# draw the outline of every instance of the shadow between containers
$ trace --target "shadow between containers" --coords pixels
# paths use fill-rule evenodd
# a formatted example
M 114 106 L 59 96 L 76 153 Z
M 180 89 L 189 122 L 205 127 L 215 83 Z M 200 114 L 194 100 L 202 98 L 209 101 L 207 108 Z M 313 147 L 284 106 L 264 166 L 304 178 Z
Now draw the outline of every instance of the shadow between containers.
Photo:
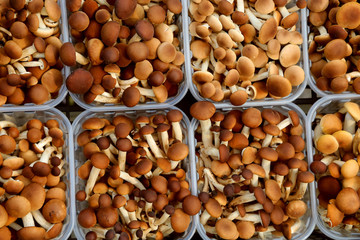
M 180 0 L 183 6 L 182 11 L 177 20 L 177 25 L 179 28 L 179 33 L 180 49 L 184 53 L 185 61 L 181 68 L 184 75 L 183 83 L 179 84 L 178 93 L 174 96 L 167 99 L 164 103 L 160 103 L 153 101 L 146 102 L 144 103 L 140 103 L 133 107 L 127 107 L 122 104 L 113 104 L 93 103 L 89 104 L 84 101 L 82 95 L 73 93 L 69 91 L 69 93 L 72 98 L 80 107 L 94 111 L 97 111 L 96 108 L 103 108 L 111 111 L 111 109 L 122 110 L 126 111 L 130 110 L 140 110 L 155 109 L 164 108 L 173 105 L 175 105 L 183 99 L 186 94 L 188 90 L 189 86 L 188 82 L 186 81 L 188 72 L 190 72 L 186 68 L 186 62 L 188 58 L 189 52 L 185 49 L 190 49 L 186 45 L 186 41 L 184 40 L 186 36 L 186 21 L 183 20 L 188 18 L 188 14 L 185 2 L 188 0 Z M 69 30 L 70 28 L 67 23 L 67 32 L 66 41 L 73 43 L 73 41 Z M 65 79 L 69 76 L 71 72 L 79 67 L 71 67 L 65 66 L 68 70 L 65 75 Z M 66 18 L 70 15 L 64 3 L 64 11 Z
M 306 141 L 308 152 L 308 161 L 310 165 L 313 161 L 313 154 L 315 154 L 315 149 L 313 145 L 313 133 L 312 124 L 315 119 L 315 117 L 318 112 L 325 113 L 334 113 L 335 111 L 340 109 L 340 105 L 348 101 L 354 101 L 360 105 L 360 95 L 355 96 L 352 94 L 342 94 L 340 95 L 329 95 L 322 98 L 315 103 L 310 109 L 307 116 L 306 123 L 306 128 L 308 137 Z M 314 198 L 316 219 L 317 227 L 327 236 L 333 239 L 346 240 L 356 240 L 360 239 L 360 233 L 352 233 L 345 231 L 338 231 L 331 228 L 321 219 L 320 215 L 317 210 L 319 203 L 317 198 L 315 190 L 311 193 L 313 194 L 312 198 Z M 315 187 L 317 188 L 317 183 Z
M 88 118 L 95 117 L 101 117 L 109 119 L 117 115 L 124 115 L 129 117 L 134 120 L 138 115 L 143 114 L 151 115 L 161 113 L 165 113 L 172 109 L 178 110 L 183 114 L 183 118 L 181 122 L 182 131 L 184 136 L 185 142 L 189 147 L 189 151 L 190 151 L 192 141 L 191 141 L 188 130 L 190 127 L 190 122 L 188 118 L 184 112 L 180 109 L 176 107 L 168 105 L 166 108 L 149 110 L 136 110 L 132 109 L 129 111 L 125 111 L 117 109 L 113 107 L 109 110 L 104 108 L 101 110 L 95 109 L 99 111 L 93 111 L 94 108 L 83 111 L 73 122 L 72 126 L 73 130 L 73 134 L 74 148 L 73 147 L 74 171 L 83 164 L 85 159 L 82 153 L 82 149 L 77 144 L 76 138 L 83 130 L 81 126 L 84 121 Z M 186 159 L 185 167 L 186 168 L 186 178 L 189 182 L 191 189 L 191 194 L 197 195 L 196 181 L 194 177 L 195 176 L 192 159 L 189 152 L 189 156 Z M 196 230 L 196 222 L 198 218 L 198 214 L 191 217 L 191 222 L 186 232 L 180 237 L 176 239 L 190 240 L 194 234 Z M 80 226 L 76 220 L 74 228 L 74 232 L 78 240 L 79 239 L 85 239 L 86 229 Z M 85 186 L 85 182 L 76 177 L 74 181 L 75 187 L 74 192 L 84 188 Z M 77 213 L 87 205 L 84 203 L 79 203 L 78 201 L 74 201 L 75 209 L 75 214 L 79 214 Z
M 67 94 L 67 89 L 65 85 L 65 82 L 66 78 L 69 74 L 70 69 L 66 66 L 64 64 L 64 66 L 61 72 L 63 77 L 63 83 L 56 98 L 50 100 L 43 104 L 37 105 L 33 103 L 27 103 L 23 105 L 5 104 L 1 106 L 0 107 L 0 111 L 9 111 L 6 109 L 15 109 L 18 111 L 32 111 L 30 110 L 36 111 L 48 109 L 56 107 L 59 104 L 63 101 Z M 62 1 L 58 1 L 58 3 L 61 9 L 60 27 L 61 34 L 59 39 L 63 42 L 67 42 L 69 33 L 68 30 L 68 21 L 65 10 L 63 9 L 66 9 L 66 5 L 65 1 L 61 0 Z
M 354 97 L 358 96 L 358 94 L 350 92 L 351 91 L 346 91 L 342 93 L 334 93 L 330 91 L 323 91 L 321 90 L 317 87 L 315 79 L 311 73 L 310 69 L 311 65 L 311 62 L 309 58 L 308 49 L 308 37 L 310 33 L 310 28 L 307 24 L 307 18 L 309 14 L 309 10 L 307 8 L 303 10 L 305 11 L 301 11 L 301 20 L 304 34 L 303 35 L 304 40 L 303 45 L 303 49 L 305 49 L 303 56 L 305 60 L 304 61 L 304 65 L 305 75 L 308 80 L 308 84 L 313 91 L 318 95 L 321 97 L 330 96 L 337 96 L 337 95 L 350 97 Z
M 59 124 L 59 128 L 63 131 L 65 143 L 63 148 L 64 154 L 64 159 L 67 163 L 66 169 L 67 173 L 61 179 L 66 182 L 67 187 L 66 191 L 67 209 L 67 216 L 65 219 L 61 233 L 58 237 L 54 238 L 54 240 L 59 240 L 68 239 L 72 232 L 74 226 L 75 218 L 75 199 L 74 182 L 75 176 L 74 172 L 73 149 L 73 137 L 72 127 L 69 121 L 65 115 L 61 112 L 55 108 L 49 109 L 45 111 L 28 109 L 26 112 L 18 108 L 13 108 L 9 107 L 5 109 L 0 109 L 0 119 L 4 118 L 15 123 L 19 126 L 23 125 L 27 121 L 31 119 L 38 119 L 43 122 L 50 119 L 54 119 L 58 120 Z
M 309 69 L 308 63 L 307 48 L 307 30 L 305 9 L 301 9 L 300 19 L 297 30 L 300 30 L 303 38 L 303 42 L 301 46 L 301 58 L 299 61 L 298 65 L 304 69 L 305 74 L 305 78 L 303 82 L 298 87 L 294 87 L 290 95 L 284 98 L 279 99 L 275 99 L 268 97 L 264 99 L 260 100 L 247 100 L 245 104 L 242 105 L 242 107 L 254 107 L 263 105 L 281 105 L 286 104 L 295 100 L 303 93 L 306 87 L 308 80 L 308 76 L 306 73 L 306 69 Z M 192 80 L 192 76 L 194 72 L 191 65 L 192 54 L 190 49 L 191 37 L 189 30 L 189 26 L 191 22 L 190 15 L 182 21 L 187 22 L 184 26 L 184 32 L 188 32 L 188 34 L 184 34 L 184 38 L 186 49 L 189 55 L 185 55 L 185 61 L 187 74 L 186 75 L 186 81 L 188 82 L 189 90 L 196 100 L 201 101 L 209 101 L 213 103 L 217 108 L 226 107 L 235 107 L 231 104 L 229 99 L 218 102 L 202 97 L 199 92 Z M 183 0 L 183 4 L 186 3 L 186 8 L 188 8 L 190 0 Z M 303 21 L 304 15 L 305 17 L 305 21 Z
M 309 186 L 308 190 L 305 195 L 306 201 L 308 208 L 306 215 L 305 226 L 302 227 L 302 234 L 294 234 L 292 240 L 301 240 L 308 239 L 315 227 L 317 219 L 316 218 L 316 209 L 315 186 L 313 181 Z M 195 153 L 195 147 L 197 143 L 196 139 L 194 134 L 197 127 L 198 127 L 199 121 L 193 118 L 189 129 L 190 147 L 190 157 L 192 160 L 192 166 L 194 170 L 192 170 L 193 177 L 197 183 L 198 177 L 196 166 L 198 159 Z M 304 128 L 303 136 L 306 142 L 309 136 L 305 130 L 306 122 L 307 117 L 300 107 L 292 103 L 290 103 L 280 106 L 275 106 L 273 107 L 265 105 L 265 107 L 255 107 L 259 109 L 271 108 L 285 114 L 288 110 L 293 110 L 297 112 L 300 118 Z M 200 222 L 200 212 L 197 216 L 196 221 L 197 231 L 201 237 L 205 240 L 216 239 L 214 238 L 210 238 L 206 235 L 206 231 Z M 219 110 L 224 113 L 233 110 L 243 110 L 249 107 L 232 107 L 216 108 L 218 112 Z M 284 237 L 273 237 L 272 239 L 276 240 L 285 239 Z M 196 183 L 196 193 L 198 194 L 199 191 Z M 306 157 L 308 156 L 306 148 L 304 151 Z M 258 237 L 254 237 L 250 239 L 262 239 Z M 306 158 L 308 163 L 310 159 Z M 303 215 L 302 219 L 305 217 Z

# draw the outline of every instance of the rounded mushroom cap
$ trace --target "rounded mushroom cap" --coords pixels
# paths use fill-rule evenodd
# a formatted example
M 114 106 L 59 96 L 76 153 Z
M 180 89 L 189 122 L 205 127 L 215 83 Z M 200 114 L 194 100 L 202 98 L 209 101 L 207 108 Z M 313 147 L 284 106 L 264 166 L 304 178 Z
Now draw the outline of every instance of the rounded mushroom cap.
M 257 175 L 262 178 L 266 177 L 265 176 L 265 172 L 264 168 L 257 164 L 250 164 L 246 166 L 246 169 L 250 170 L 252 173 Z
M 149 55 L 149 50 L 146 44 L 142 42 L 133 42 L 127 46 L 126 51 L 127 54 L 130 59 L 135 62 L 139 62 L 145 60 Z
M 249 141 L 248 140 L 245 136 L 244 134 L 240 133 L 235 133 L 232 138 L 228 143 L 231 148 L 239 149 L 240 150 L 248 146 L 249 145 Z
M 320 125 L 322 130 L 325 134 L 332 134 L 338 131 L 342 130 L 342 121 L 334 114 L 327 114 L 323 116 L 320 121 Z
M 339 8 L 336 14 L 336 20 L 337 24 L 344 28 L 353 29 L 357 28 L 360 24 L 360 4 L 357 2 L 347 2 Z
M 346 42 L 342 39 L 335 39 L 326 44 L 324 51 L 324 53 L 325 57 L 329 60 L 332 60 L 341 59 L 347 56 L 347 51 L 348 47 Z
M 161 194 L 166 194 L 166 193 L 168 189 L 167 187 L 168 183 L 166 178 L 162 176 L 153 176 L 155 177 L 151 178 L 151 185 L 154 189 L 157 192 Z M 151 162 L 151 166 L 152 166 L 152 162 L 150 161 Z M 138 165 L 137 163 L 136 167 Z M 140 174 L 138 171 L 137 172 Z
M 8 214 L 9 215 L 16 218 L 21 218 L 28 214 L 31 210 L 31 205 L 30 203 L 25 197 L 21 196 L 14 196 L 6 201 L 5 206 L 5 208 Z
M 241 117 L 244 124 L 250 128 L 255 128 L 261 125 L 262 122 L 261 111 L 255 108 L 248 108 L 243 112 Z
M 321 152 L 325 154 L 329 154 L 333 153 L 337 151 L 339 147 L 339 144 L 334 136 L 327 134 L 320 136 L 316 144 L 316 148 Z
M 147 13 L 147 16 L 150 22 L 154 24 L 159 24 L 164 22 L 166 17 L 166 13 L 163 7 L 162 7 L 158 5 L 154 5 L 150 7 Z
M 23 22 L 17 21 L 13 23 L 10 28 L 10 32 L 11 32 L 14 38 L 22 39 L 26 37 L 27 36 L 29 32 L 27 27 Z
M 301 217 L 305 214 L 307 210 L 307 206 L 305 202 L 301 200 L 294 200 L 290 202 L 286 205 L 286 213 L 289 217 L 293 219 L 297 219 Z
M 115 13 L 117 17 L 123 20 L 125 20 L 131 17 L 131 16 L 135 10 L 137 5 L 137 1 L 135 0 L 116 0 L 114 5 L 115 9 Z
M 144 158 L 140 160 L 135 166 L 135 170 L 139 175 L 143 175 L 149 172 L 150 170 L 151 172 L 152 166 L 152 161 L 146 158 Z
M 135 87 L 128 87 L 130 88 L 126 88 L 122 96 L 122 100 L 125 106 L 130 107 L 132 107 L 138 104 L 140 100 L 141 94 L 140 96 L 140 91 Z
M 201 207 L 201 203 L 198 197 L 192 195 L 188 195 L 183 201 L 183 208 L 184 212 L 191 216 L 195 215 L 200 211 Z
M 53 223 L 60 223 L 66 218 L 67 214 L 66 210 L 66 206 L 64 202 L 58 199 L 52 199 L 46 203 L 43 207 L 42 209 L 42 213 L 44 217 L 48 222 Z
M 279 56 L 280 64 L 284 67 L 289 67 L 296 64 L 299 60 L 301 55 L 301 52 L 299 46 L 294 44 L 289 44 L 282 48 L 282 49 L 280 53 L 280 58 Z
M 200 40 L 196 40 L 191 43 L 190 48 L 193 54 L 193 56 L 197 59 L 203 59 L 207 58 L 210 54 L 211 47 L 210 44 L 205 41 Z
M 79 68 L 70 74 L 66 80 L 66 85 L 69 91 L 79 94 L 85 94 L 91 87 L 93 85 L 94 79 L 92 75 L 89 71 Z
M 37 84 L 33 86 L 28 90 L 28 96 L 31 102 L 35 103 L 36 104 L 42 104 L 49 100 L 50 96 L 50 94 L 46 87 L 44 85 L 40 84 Z
M 118 220 L 118 213 L 116 208 L 111 207 L 107 207 L 98 209 L 96 215 L 97 219 L 100 226 L 105 228 L 109 228 L 114 226 Z
M 255 227 L 253 223 L 252 222 L 244 221 L 238 221 L 236 224 L 237 229 L 239 233 L 239 237 L 242 239 L 250 239 L 255 233 Z
M 355 190 L 351 188 L 343 188 L 338 194 L 336 198 L 336 205 L 339 209 L 339 210 L 348 215 L 356 213 L 360 206 L 360 201 L 359 196 Z
M 251 79 L 254 75 L 255 69 L 254 63 L 248 58 L 244 56 L 241 56 L 236 63 L 236 69 L 238 70 L 240 77 L 240 79 L 244 81 L 247 80 Z
M 101 152 L 97 152 L 93 154 L 92 153 L 90 160 L 91 160 L 91 164 L 95 167 L 101 169 L 106 169 L 108 166 L 110 161 L 106 154 Z
M 297 86 L 301 84 L 303 82 L 305 78 L 305 74 L 303 69 L 300 66 L 294 65 L 289 67 L 284 71 L 284 77 L 288 79 L 290 82 L 292 86 Z
M 321 75 L 324 77 L 329 78 L 335 78 L 343 75 L 346 74 L 347 69 L 347 65 L 345 61 L 339 60 L 333 60 L 331 61 L 326 63 L 323 67 L 321 71 Z
M 175 232 L 180 233 L 185 232 L 187 229 L 190 223 L 191 218 L 190 217 L 189 215 L 183 212 L 183 210 L 179 209 L 175 209 L 174 213 L 171 217 L 171 225 Z
M 80 211 L 80 213 L 78 215 L 78 221 L 81 226 L 85 228 L 90 228 L 96 225 L 97 221 L 95 213 L 93 209 L 91 208 L 87 208 Z
M 184 159 L 188 156 L 189 152 L 189 149 L 187 145 L 183 143 L 179 142 L 174 144 L 168 149 L 167 156 L 168 156 L 170 160 L 175 161 L 180 161 Z
M 4 227 L 6 226 L 0 228 L 0 236 L 1 236 L 5 239 L 11 239 L 11 233 L 9 229 L 7 228 L 9 227 Z
M 31 211 L 37 210 L 41 208 L 43 205 L 45 201 L 46 194 L 45 190 L 40 184 L 36 183 L 30 183 L 29 185 L 25 186 L 21 193 L 21 196 L 25 197 L 30 202 L 31 206 Z
M 144 41 L 148 41 L 152 39 L 154 35 L 154 28 L 152 24 L 149 21 L 145 20 L 140 20 L 136 23 L 135 28 L 135 29 L 137 33 Z
M 279 160 L 284 161 L 293 158 L 295 155 L 295 149 L 292 144 L 288 143 L 290 142 L 286 142 L 281 144 L 276 148 L 276 152 L 277 150 Z
M 68 20 L 69 22 L 70 27 L 75 30 L 81 32 L 85 30 L 86 30 L 89 25 L 90 21 L 88 16 L 85 12 L 81 11 L 78 11 L 71 14 Z
M 299 176 L 297 177 L 299 182 L 305 183 L 309 183 L 314 181 L 314 176 L 311 172 L 307 171 L 303 171 L 305 172 L 301 172 L 297 175 Z
M 341 168 L 341 173 L 344 177 L 345 178 L 351 178 L 356 176 L 359 170 L 359 165 L 357 161 L 353 159 L 349 159 L 351 160 L 347 160 Z
M 199 120 L 207 120 L 211 118 L 214 114 L 216 110 L 216 109 L 213 103 L 205 101 L 200 101 L 193 104 L 190 109 L 190 114 L 195 118 Z
M 272 109 L 268 108 L 267 109 L 263 109 L 261 113 L 262 118 L 271 124 L 275 125 L 279 123 L 281 121 L 281 117 L 279 113 L 279 112 L 276 111 Z
M 16 147 L 16 143 L 14 139 L 11 137 L 6 135 L 2 135 L 1 137 L 0 135 L 0 152 L 4 154 L 10 154 L 14 151 Z
M 1 205 L 0 206 L 0 233 L 2 232 L 1 229 L 4 227 L 8 220 L 8 214 L 5 208 Z
M 279 186 L 275 180 L 269 179 L 265 181 L 265 192 L 269 199 L 270 199 L 274 202 L 277 202 L 281 197 L 281 190 Z
M 259 36 L 258 38 L 260 42 L 260 43 L 265 44 L 276 36 L 277 30 L 277 26 L 278 28 L 277 22 L 274 17 L 267 19 L 266 21 L 262 26 L 259 32 Z
M 211 216 L 216 218 L 220 217 L 222 213 L 222 209 L 221 206 L 218 201 L 214 200 L 213 198 L 209 198 L 207 202 L 204 205 L 204 206 L 206 210 Z
M 269 147 L 265 147 L 261 148 L 258 152 L 260 158 L 261 156 L 261 158 L 274 162 L 272 161 L 277 161 L 278 157 L 278 152 L 273 149 Z
M 270 94 L 276 97 L 284 97 L 288 96 L 291 92 L 292 90 L 292 86 L 289 80 L 286 78 L 279 75 L 271 75 L 268 79 L 266 83 L 268 90 Z
M 180 111 L 176 109 L 173 109 L 169 111 L 166 115 L 167 119 L 171 122 L 180 122 L 182 120 L 183 116 L 181 112 L 182 111 Z
M 239 233 L 237 227 L 234 222 L 226 218 L 221 218 L 221 219 L 216 221 L 216 223 L 215 228 L 218 235 L 223 239 L 237 239 L 239 235 Z
M 76 52 L 74 47 L 71 42 L 66 42 L 65 44 L 64 42 L 60 49 L 60 58 L 63 63 L 68 66 L 75 66 L 76 64 Z
M 17 235 L 18 239 L 23 240 L 43 239 L 45 238 L 45 229 L 41 227 L 25 227 L 17 231 Z

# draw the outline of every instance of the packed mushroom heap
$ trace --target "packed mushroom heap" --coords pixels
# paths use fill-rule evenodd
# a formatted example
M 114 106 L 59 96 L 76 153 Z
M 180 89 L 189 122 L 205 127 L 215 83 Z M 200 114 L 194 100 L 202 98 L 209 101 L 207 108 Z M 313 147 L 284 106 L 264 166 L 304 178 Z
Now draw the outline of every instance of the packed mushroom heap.
M 42 104 L 53 98 L 56 98 L 63 83 L 63 79 L 61 71 L 63 66 L 59 59 L 59 51 L 62 43 L 59 38 L 60 34 L 59 20 L 61 15 L 61 11 L 59 6 L 55 0 L 35 0 L 31 1 L 17 0 L 11 0 L 7 1 L 2 1 L 0 11 L 1 15 L 0 32 L 1 45 L 0 52 L 0 105 L 9 104 L 16 104 L 16 105 L 28 103 Z
M 314 133 L 313 143 L 316 150 L 313 161 L 310 166 L 311 170 L 316 174 L 318 204 L 318 210 L 321 217 L 329 226 L 349 231 L 359 232 L 360 228 L 360 217 L 359 213 L 360 207 L 360 173 L 359 169 L 360 133 L 359 123 L 360 117 L 360 109 L 358 104 L 354 102 L 347 102 L 336 112 L 323 114 L 319 113 L 316 117 L 313 125 Z
M 60 57 L 65 65 L 79 67 L 67 79 L 66 83 L 67 87 L 71 92 L 82 95 L 85 103 L 122 104 L 128 107 L 132 107 L 138 104 L 150 101 L 163 102 L 177 94 L 179 85 L 183 80 L 183 74 L 181 68 L 184 62 L 184 56 L 181 51 L 177 21 L 178 17 L 182 10 L 182 3 L 178 0 L 157 1 L 151 2 L 147 0 L 117 0 L 111 5 L 105 0 L 67 0 L 67 7 L 70 13 L 69 23 L 74 44 L 65 43 L 60 50 Z
M 249 1 L 239 0 L 235 1 L 221 0 L 212 1 L 206 0 L 191 0 L 189 10 L 192 21 L 189 28 L 192 36 L 191 49 L 193 55 L 192 62 L 192 67 L 195 71 L 192 78 L 201 96 L 218 102 L 228 98 L 233 105 L 242 105 L 249 99 L 264 99 L 268 96 L 277 99 L 288 96 L 296 86 L 300 85 L 304 81 L 305 75 L 303 69 L 297 65 L 301 57 L 301 51 L 300 46 L 303 41 L 301 34 L 297 31 L 296 25 L 299 19 L 299 8 L 304 8 L 307 3 L 303 0 L 298 0 L 295 6 L 288 7 L 294 3 L 282 0 L 265 0 Z
M 311 70 L 312 75 L 315 79 L 317 87 L 323 91 L 330 91 L 336 93 L 341 93 L 345 91 L 360 93 L 360 74 L 359 47 L 360 38 L 359 34 L 360 16 L 360 4 L 357 2 L 318 0 L 308 0 L 308 8 L 310 11 L 308 19 L 310 30 L 308 42 L 309 42 L 309 59 L 312 63 Z
M 22 126 L 18 126 L 11 121 L 0 121 L 0 223 L 0 239 L 52 239 L 57 237 L 61 234 L 65 218 L 67 217 L 66 192 L 67 187 L 62 177 L 66 172 L 64 168 L 65 160 L 63 154 L 63 146 L 64 142 L 62 130 L 59 127 L 59 123 L 53 119 L 46 122 L 42 122 L 36 119 L 31 119 Z
M 189 185 L 186 176 L 183 160 L 188 156 L 189 150 L 183 135 L 182 114 L 179 110 L 170 110 L 166 114 L 160 113 L 150 116 L 140 115 L 136 119 L 123 115 L 117 115 L 110 120 L 102 118 L 88 118 L 82 125 L 83 131 L 77 137 L 77 144 L 83 148 L 83 156 L 86 160 L 78 169 L 78 177 L 84 181 L 76 195 L 77 200 L 82 202 L 83 208 L 78 215 L 78 222 L 86 231 L 86 240 L 98 239 L 145 239 L 152 238 L 160 239 L 184 232 L 188 229 L 192 216 L 199 212 L 201 204 L 198 198 L 190 194 Z
M 307 170 L 308 165 L 304 158 L 305 143 L 303 137 L 303 129 L 298 114 L 293 110 L 284 113 L 268 108 L 261 111 L 255 108 L 249 108 L 243 111 L 233 110 L 227 113 L 217 112 L 214 105 L 209 102 L 198 102 L 193 104 L 190 110 L 191 115 L 200 122 L 195 134 L 197 140 L 196 149 L 197 161 L 199 199 L 202 203 L 202 211 L 200 217 L 200 222 L 208 235 L 212 237 L 217 236 L 223 239 L 249 239 L 254 236 L 262 238 L 271 238 L 275 236 L 283 236 L 290 240 L 293 235 L 305 228 L 302 217 L 309 211 L 307 203 L 303 200 L 309 183 L 314 182 L 314 175 Z

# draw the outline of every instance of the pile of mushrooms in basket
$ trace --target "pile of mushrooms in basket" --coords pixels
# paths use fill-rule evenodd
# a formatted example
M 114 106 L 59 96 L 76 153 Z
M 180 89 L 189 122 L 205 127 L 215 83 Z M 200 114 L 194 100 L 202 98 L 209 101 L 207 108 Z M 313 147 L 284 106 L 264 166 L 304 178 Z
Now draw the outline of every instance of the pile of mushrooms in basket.
M 179 0 L 157 1 L 115 0 L 110 4 L 104 0 L 68 0 L 67 5 L 69 13 L 69 25 L 74 44 L 68 43 L 64 44 L 60 52 L 61 59 L 65 65 L 77 67 L 67 79 L 66 83 L 69 91 L 81 95 L 86 103 L 121 104 L 130 107 L 150 101 L 164 102 L 170 97 L 177 95 L 179 86 L 183 80 L 183 73 L 181 69 L 184 62 L 184 56 L 181 50 L 180 33 L 178 17 L 182 10 L 182 5 Z
M 311 172 L 307 171 L 308 165 L 304 157 L 305 142 L 303 138 L 303 124 L 296 111 L 290 110 L 281 112 L 268 108 L 260 110 L 256 108 L 250 108 L 243 110 L 232 110 L 228 112 L 216 111 L 215 106 L 209 102 L 198 102 L 193 104 L 190 110 L 191 115 L 200 122 L 195 130 L 198 181 L 199 198 L 202 204 L 200 216 L 200 223 L 209 237 L 216 237 L 224 239 L 249 239 L 253 237 L 264 238 L 284 237 L 290 239 L 295 235 L 304 231 L 304 224 L 307 220 L 311 211 L 307 208 L 309 201 L 304 199 L 308 185 L 314 180 L 314 176 Z
M 222 0 L 211 1 L 207 0 L 190 0 L 189 13 L 192 20 L 190 26 L 192 59 L 191 64 L 194 71 L 192 80 L 201 96 L 216 102 L 227 100 L 234 105 L 242 105 L 249 99 L 263 99 L 267 97 L 278 99 L 289 96 L 305 79 L 304 70 L 298 65 L 301 58 L 301 45 L 303 41 L 301 33 L 297 29 L 299 18 L 299 9 L 306 6 L 306 0 L 298 0 L 295 5 L 295 1 L 278 0 L 274 1 L 270 0 L 245 1 L 241 0 L 234 1 Z
M 62 44 L 60 39 L 61 29 L 60 23 L 61 9 L 56 0 L 36 0 L 32 1 L 12 0 L 7 1 L 1 1 L 0 6 L 1 19 L 0 28 L 0 39 L 1 43 L 0 54 L 0 105 L 6 104 L 22 104 L 29 103 L 42 104 L 53 98 L 56 98 L 63 83 L 63 76 L 61 72 L 63 65 L 59 59 L 59 50 Z
M 117 115 L 109 119 L 99 118 L 90 118 L 82 123 L 82 131 L 77 137 L 77 145 L 83 149 L 80 153 L 85 162 L 81 162 L 78 172 L 80 190 L 76 192 L 76 197 L 80 204 L 79 212 L 77 217 L 79 225 L 83 228 L 86 240 L 100 239 L 161 239 L 184 235 L 191 223 L 191 216 L 196 215 L 200 210 L 200 201 L 196 196 L 191 195 L 188 177 L 185 171 L 188 160 L 189 149 L 185 142 L 181 122 L 183 117 L 181 111 L 172 109 L 165 114 L 140 115 L 133 119 L 124 115 Z
M 58 237 L 62 232 L 64 221 L 67 216 L 67 204 L 69 204 L 66 193 L 67 186 L 61 177 L 66 173 L 64 168 L 65 160 L 63 154 L 63 146 L 64 144 L 63 133 L 59 128 L 59 123 L 55 120 L 49 120 L 46 122 L 42 122 L 36 119 L 31 119 L 21 126 L 16 125 L 10 121 L 0 121 L 0 225 L 0 238 L 5 240 L 14 239 L 26 240 L 35 239 L 52 239 Z

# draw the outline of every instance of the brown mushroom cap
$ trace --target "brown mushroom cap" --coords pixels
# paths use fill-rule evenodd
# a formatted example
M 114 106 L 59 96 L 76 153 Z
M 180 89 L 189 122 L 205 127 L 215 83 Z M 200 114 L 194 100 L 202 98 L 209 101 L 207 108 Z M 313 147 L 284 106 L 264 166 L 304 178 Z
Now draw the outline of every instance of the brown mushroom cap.
M 113 227 L 116 223 L 118 220 L 118 213 L 116 208 L 110 207 L 106 207 L 104 208 L 100 208 L 97 212 L 96 214 L 98 222 L 100 226 L 106 228 Z
M 114 5 L 115 9 L 115 13 L 117 17 L 123 20 L 125 20 L 131 17 L 131 16 L 135 10 L 137 5 L 137 1 L 135 0 L 116 0 Z
M 184 213 L 182 209 L 175 209 L 175 210 L 172 216 L 171 217 L 171 225 L 175 232 L 180 233 L 186 231 L 190 223 L 191 218 L 190 217 L 188 214 Z
M 82 11 L 78 11 L 71 14 L 68 20 L 71 27 L 73 29 L 80 32 L 86 30 L 89 25 L 90 21 L 88 15 Z
M 357 2 L 347 2 L 339 8 L 336 14 L 336 18 L 337 24 L 344 28 L 353 29 L 357 28 L 360 24 L 360 4 Z
M 193 104 L 190 109 L 190 114 L 195 118 L 199 120 L 207 120 L 211 118 L 214 114 L 216 110 L 215 105 L 210 102 L 204 101 L 200 101 Z
M 66 206 L 64 202 L 58 199 L 52 199 L 46 203 L 43 207 L 42 209 L 42 213 L 44 217 L 48 222 L 53 223 L 60 223 L 65 219 L 67 215 L 66 210 Z
M 135 28 L 135 29 L 137 33 L 144 41 L 148 41 L 152 39 L 154 35 L 154 28 L 152 24 L 149 21 L 145 20 L 140 20 L 136 23 Z
M 343 188 L 338 194 L 336 198 L 336 205 L 339 209 L 341 211 L 345 214 L 349 214 L 347 215 L 353 214 L 357 212 L 360 206 L 360 201 L 359 196 L 355 190 L 351 188 Z
M 91 208 L 87 208 L 80 211 L 80 213 L 78 215 L 78 221 L 81 226 L 85 228 L 90 228 L 94 226 L 97 222 L 96 216 L 94 210 Z
M 97 152 L 91 155 L 91 164 L 95 167 L 100 169 L 104 169 L 108 167 L 110 161 L 106 154 L 105 154 L 101 152 Z
M 25 227 L 17 231 L 17 235 L 18 239 L 23 240 L 43 239 L 45 238 L 45 229 L 41 227 Z
M 64 42 L 60 49 L 60 58 L 63 63 L 68 66 L 75 66 L 76 64 L 76 52 L 74 47 L 71 42 L 66 42 L 65 44 Z
M 6 201 L 5 206 L 5 208 L 8 214 L 13 217 L 17 218 L 21 218 L 28 214 L 29 213 L 31 209 L 31 205 L 30 203 L 25 197 L 21 196 L 14 196 Z
M 243 111 L 241 118 L 243 123 L 250 128 L 255 128 L 259 126 L 262 122 L 261 111 L 255 108 L 249 108 Z
M 189 195 L 183 200 L 183 208 L 184 212 L 191 216 L 195 215 L 199 212 L 201 207 L 201 203 L 197 196 Z
M 70 74 L 66 80 L 66 85 L 69 91 L 79 94 L 85 94 L 91 87 L 93 83 L 94 79 L 92 75 L 89 71 L 79 68 Z
M 269 179 L 265 181 L 265 192 L 268 197 L 273 201 L 275 202 L 279 200 L 281 197 L 281 191 L 279 186 L 275 180 Z
M 305 214 L 307 210 L 307 206 L 305 202 L 301 200 L 294 200 L 290 202 L 289 202 L 286 207 L 286 213 L 290 218 L 297 219 L 301 217 Z
M 238 221 L 236 224 L 237 229 L 239 233 L 239 237 L 242 239 L 250 239 L 255 233 L 255 227 L 253 223 L 252 222 L 244 221 Z
M 189 149 L 187 145 L 183 143 L 179 142 L 174 144 L 168 149 L 167 155 L 169 158 L 170 159 L 174 161 L 180 161 L 184 159 L 188 156 L 189 152 Z
M 237 239 L 239 235 L 239 234 L 238 230 L 234 222 L 226 218 L 221 218 L 221 219 L 216 221 L 216 223 L 215 228 L 218 235 L 223 239 Z
M 14 139 L 11 137 L 6 135 L 2 135 L 1 137 L 0 135 L 0 152 L 6 154 L 10 154 L 14 151 L 16 147 L 16 143 Z
M 260 42 L 260 43 L 265 44 L 276 36 L 277 30 L 277 21 L 273 17 L 266 20 L 266 21 L 262 26 L 259 32 L 259 36 L 258 38 Z
M 31 205 L 31 211 L 37 210 L 41 208 L 43 205 L 45 201 L 45 197 L 46 195 L 45 190 L 40 184 L 36 183 L 30 183 L 29 185 L 25 186 L 21 193 L 21 196 L 25 197 L 30 203 Z

